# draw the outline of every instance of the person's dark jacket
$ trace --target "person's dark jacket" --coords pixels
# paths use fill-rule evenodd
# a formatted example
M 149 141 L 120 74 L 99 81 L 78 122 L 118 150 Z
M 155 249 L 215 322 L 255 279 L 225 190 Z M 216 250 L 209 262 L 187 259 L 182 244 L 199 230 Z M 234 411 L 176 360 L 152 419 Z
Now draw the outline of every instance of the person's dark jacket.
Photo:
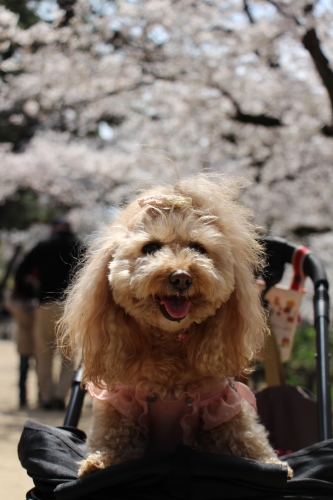
M 31 275 L 37 277 L 39 284 L 39 288 L 38 297 L 41 302 L 60 300 L 71 279 L 74 270 L 79 261 L 79 258 L 82 252 L 82 246 L 80 242 L 73 233 L 67 232 L 56 232 L 48 239 L 37 244 L 25 257 L 18 268 L 16 275 L 16 281 L 19 287 L 23 287 Z

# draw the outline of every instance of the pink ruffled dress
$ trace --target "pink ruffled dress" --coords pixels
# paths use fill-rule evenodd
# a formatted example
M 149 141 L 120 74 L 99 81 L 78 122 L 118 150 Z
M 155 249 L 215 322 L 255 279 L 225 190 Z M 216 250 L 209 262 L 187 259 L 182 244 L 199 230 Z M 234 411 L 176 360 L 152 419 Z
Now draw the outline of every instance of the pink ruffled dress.
M 247 386 L 239 382 L 233 382 L 226 378 L 220 382 L 219 386 L 210 391 L 197 389 L 193 393 L 185 392 L 176 400 L 172 395 L 162 396 L 157 392 L 148 393 L 139 387 L 119 385 L 113 391 L 98 388 L 89 382 L 87 388 L 90 395 L 97 399 L 107 401 L 123 415 L 138 423 L 142 430 L 149 440 L 149 453 L 174 451 L 177 445 L 182 444 L 193 446 L 197 446 L 197 434 L 199 429 L 210 430 L 230 420 L 240 412 L 243 398 L 256 410 L 256 401 L 254 395 Z

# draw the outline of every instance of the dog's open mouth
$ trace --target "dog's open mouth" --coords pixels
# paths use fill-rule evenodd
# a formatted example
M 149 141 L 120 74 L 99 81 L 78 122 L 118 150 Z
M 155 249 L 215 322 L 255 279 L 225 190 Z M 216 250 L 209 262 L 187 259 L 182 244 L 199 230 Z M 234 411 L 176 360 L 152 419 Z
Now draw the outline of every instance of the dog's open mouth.
M 160 309 L 164 317 L 172 321 L 179 321 L 183 319 L 187 315 L 190 308 L 191 302 L 187 298 L 178 296 L 166 296 L 164 297 L 158 298 L 160 306 Z

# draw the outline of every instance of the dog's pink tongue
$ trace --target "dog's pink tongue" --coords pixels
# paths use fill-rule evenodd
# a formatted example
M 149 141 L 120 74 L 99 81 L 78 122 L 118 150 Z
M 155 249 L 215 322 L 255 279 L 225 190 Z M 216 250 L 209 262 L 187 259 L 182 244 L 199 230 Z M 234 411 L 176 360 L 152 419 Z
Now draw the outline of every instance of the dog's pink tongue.
M 161 302 L 164 306 L 167 312 L 171 317 L 176 318 L 182 318 L 186 316 L 189 310 L 191 304 L 189 300 L 177 297 L 171 297 L 173 298 L 167 297 L 161 299 Z

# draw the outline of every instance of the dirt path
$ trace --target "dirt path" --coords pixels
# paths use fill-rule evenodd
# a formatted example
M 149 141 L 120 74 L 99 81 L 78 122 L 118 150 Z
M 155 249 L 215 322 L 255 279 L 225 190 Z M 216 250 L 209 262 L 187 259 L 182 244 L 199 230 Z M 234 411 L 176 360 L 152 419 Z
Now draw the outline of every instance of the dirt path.
M 0 499 L 25 500 L 25 493 L 33 487 L 33 482 L 21 466 L 17 456 L 17 447 L 25 421 L 29 419 L 51 425 L 62 425 L 64 417 L 64 412 L 56 411 L 46 412 L 37 408 L 37 384 L 35 372 L 32 368 L 29 372 L 28 385 L 29 410 L 18 410 L 18 391 L 17 387 L 18 373 L 18 357 L 15 342 L 8 340 L 0 340 L 0 378 L 1 382 L 0 389 Z M 84 430 L 88 429 L 91 410 L 90 401 L 86 398 L 83 414 L 79 426 Z

